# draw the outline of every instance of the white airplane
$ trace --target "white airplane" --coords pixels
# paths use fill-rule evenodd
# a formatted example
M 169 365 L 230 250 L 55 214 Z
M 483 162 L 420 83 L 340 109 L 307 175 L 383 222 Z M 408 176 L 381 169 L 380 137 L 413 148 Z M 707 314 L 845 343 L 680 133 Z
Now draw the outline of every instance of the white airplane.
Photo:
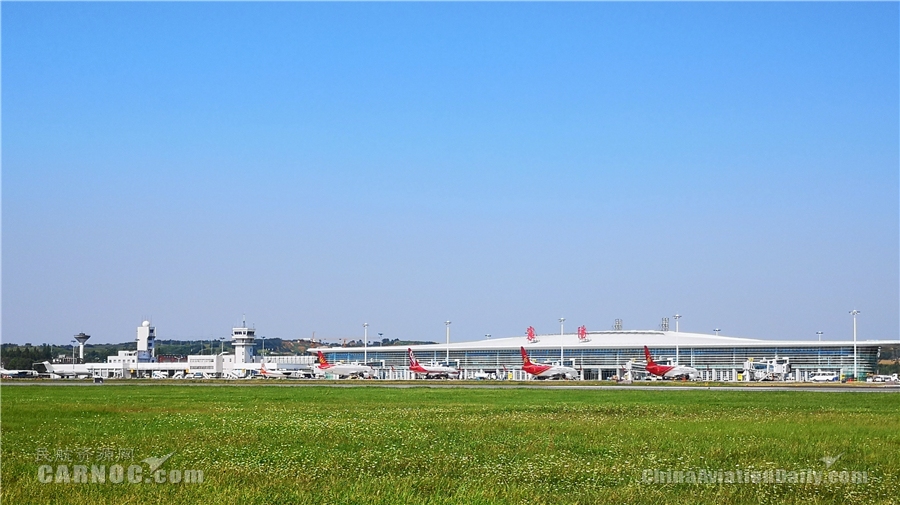
M 0 378 L 27 378 L 38 377 L 38 372 L 34 370 L 11 370 L 0 368 Z
M 644 346 L 645 356 L 647 361 L 646 368 L 647 372 L 665 379 L 673 379 L 682 377 L 686 377 L 692 379 L 699 375 L 698 370 L 692 367 L 677 365 L 660 365 L 654 362 L 647 346 Z
M 346 377 L 355 376 L 370 377 L 375 375 L 374 369 L 366 365 L 352 364 L 329 364 L 322 351 L 318 351 L 318 364 L 313 367 L 313 371 L 315 375 L 322 375 L 331 374 L 340 377 Z
M 44 361 L 43 364 L 47 373 L 62 377 L 89 377 L 93 374 L 88 370 L 86 365 L 82 364 L 60 364 L 52 365 L 49 361 Z
M 425 375 L 425 379 L 432 378 L 449 378 L 452 376 L 458 378 L 460 373 L 458 369 L 447 366 L 439 365 L 422 365 L 417 361 L 411 348 L 408 348 L 408 355 L 410 362 L 409 370 L 416 373 L 418 375 Z
M 578 371 L 574 368 L 563 366 L 548 364 L 536 364 L 531 362 L 524 347 L 521 347 L 521 353 L 523 361 L 523 370 L 532 375 L 538 379 L 575 379 L 579 377 Z
M 270 378 L 285 378 L 290 377 L 291 373 L 289 371 L 285 371 L 276 369 L 272 370 L 266 368 L 266 362 L 261 363 L 260 373 L 263 377 Z

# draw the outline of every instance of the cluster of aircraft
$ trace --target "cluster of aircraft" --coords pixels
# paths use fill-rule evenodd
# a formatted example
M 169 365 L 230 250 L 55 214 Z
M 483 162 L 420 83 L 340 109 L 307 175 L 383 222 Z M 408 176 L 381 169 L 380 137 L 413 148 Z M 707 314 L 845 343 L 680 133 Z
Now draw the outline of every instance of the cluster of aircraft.
M 373 368 L 365 365 L 357 364 L 329 363 L 327 359 L 322 352 L 318 352 L 317 362 L 312 371 L 317 376 L 331 375 L 339 377 L 368 377 L 375 376 L 376 372 Z M 538 379 L 576 379 L 579 375 L 578 371 L 574 368 L 552 364 L 540 364 L 534 363 L 530 360 L 523 346 L 521 350 L 524 370 Z M 459 369 L 441 364 L 424 364 L 419 362 L 411 348 L 408 348 L 409 368 L 417 377 L 423 377 L 427 379 L 445 379 L 458 378 L 461 373 Z M 284 378 L 293 376 L 291 371 L 273 370 L 267 369 L 264 362 L 260 370 L 261 376 L 269 378 Z
M 577 379 L 580 374 L 575 368 L 552 363 L 538 363 L 532 362 L 524 346 L 520 348 L 522 359 L 522 369 L 538 380 L 550 379 L 565 380 Z M 365 364 L 330 363 L 320 350 L 316 364 L 311 369 L 314 376 L 320 377 L 328 375 L 339 377 L 372 377 L 376 375 L 375 369 Z M 422 364 L 416 358 L 411 348 L 408 348 L 409 368 L 416 376 L 428 379 L 443 379 L 460 378 L 460 369 L 441 364 Z M 698 370 L 692 367 L 679 365 L 659 365 L 653 359 L 649 350 L 645 345 L 646 371 L 650 374 L 666 379 L 693 378 L 698 375 Z M 55 369 L 49 362 L 43 362 L 48 371 L 65 376 L 90 375 L 85 365 L 68 365 L 69 369 L 57 365 Z M 267 378 L 282 378 L 295 377 L 297 372 L 289 370 L 270 369 L 266 367 L 266 363 L 261 363 L 260 375 Z M 10 370 L 0 369 L 0 375 L 4 378 L 20 378 L 37 376 L 37 372 L 30 370 Z M 85 370 L 77 370 L 82 366 Z
M 535 378 L 541 380 L 547 379 L 568 380 L 577 379 L 580 374 L 575 368 L 551 363 L 533 363 L 523 345 L 520 349 L 523 364 L 522 369 Z M 317 363 L 313 368 L 314 375 L 323 376 L 327 374 L 340 377 L 370 377 L 375 375 L 375 370 L 369 366 L 357 364 L 329 363 L 323 353 L 319 351 Z M 418 377 L 423 377 L 427 379 L 445 379 L 458 378 L 460 374 L 460 369 L 441 364 L 423 364 L 417 360 L 412 349 L 408 347 L 409 369 Z M 694 378 L 699 374 L 696 368 L 679 365 L 661 365 L 656 363 L 645 345 L 646 371 L 651 374 L 665 379 Z M 291 377 L 291 371 L 268 370 L 263 362 L 261 369 L 261 376 L 273 378 Z
M 341 363 L 333 364 L 329 363 L 321 351 L 318 354 L 317 362 L 312 368 L 313 375 L 320 377 L 327 375 L 331 375 L 339 377 L 370 377 L 375 375 L 375 371 L 371 366 L 356 364 L 345 364 Z M 282 378 L 293 377 L 294 372 L 287 370 L 271 370 L 266 368 L 266 363 L 262 362 L 260 369 L 260 375 L 267 378 Z

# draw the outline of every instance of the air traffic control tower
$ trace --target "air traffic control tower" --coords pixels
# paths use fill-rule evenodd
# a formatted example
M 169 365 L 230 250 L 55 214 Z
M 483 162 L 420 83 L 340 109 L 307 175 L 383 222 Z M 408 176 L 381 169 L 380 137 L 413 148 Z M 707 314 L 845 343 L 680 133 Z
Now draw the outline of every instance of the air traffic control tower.
M 255 363 L 254 351 L 255 335 L 255 329 L 246 327 L 246 323 L 244 321 L 242 327 L 234 327 L 232 330 L 232 342 L 235 352 L 235 364 Z

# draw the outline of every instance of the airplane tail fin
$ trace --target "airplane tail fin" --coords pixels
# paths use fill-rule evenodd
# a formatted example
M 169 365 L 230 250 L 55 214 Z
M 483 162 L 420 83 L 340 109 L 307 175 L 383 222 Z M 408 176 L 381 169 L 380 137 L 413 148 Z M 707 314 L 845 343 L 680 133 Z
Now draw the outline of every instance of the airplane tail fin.
M 644 346 L 644 350 L 645 356 L 646 359 L 648 364 L 655 364 L 652 358 L 649 350 L 647 346 Z
M 266 371 L 265 362 L 262 362 L 261 365 L 260 373 L 264 376 L 268 376 L 269 375 L 267 369 Z
M 410 366 L 416 366 L 419 364 L 418 363 L 411 348 L 408 348 L 408 355 L 410 362 Z
M 526 351 L 523 346 L 522 348 L 521 346 L 521 353 L 524 365 L 528 365 L 531 364 L 530 360 Z
M 318 351 L 318 363 L 321 365 L 328 365 L 327 359 L 325 358 L 324 354 L 320 351 Z

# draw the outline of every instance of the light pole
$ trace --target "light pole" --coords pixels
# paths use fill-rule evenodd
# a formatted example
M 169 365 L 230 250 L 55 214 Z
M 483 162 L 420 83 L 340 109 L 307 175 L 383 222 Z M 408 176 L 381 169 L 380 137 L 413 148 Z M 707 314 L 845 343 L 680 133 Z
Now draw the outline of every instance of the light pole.
M 378 333 L 379 341 L 379 345 L 383 345 L 383 333 L 381 332 Z M 385 366 L 382 363 L 382 368 Z M 384 363 L 384 360 L 381 362 Z
M 364 323 L 363 325 L 364 329 L 364 363 L 367 363 L 367 333 L 368 323 Z
M 719 332 L 722 331 L 718 328 L 715 328 L 713 331 L 715 332 L 716 336 L 719 336 Z
M 681 314 L 675 314 L 672 318 L 675 318 L 675 364 L 678 364 L 678 359 L 680 358 L 681 350 L 678 346 L 678 320 L 681 319 Z
M 823 333 L 822 331 L 817 331 L 816 333 L 818 337 L 818 341 L 821 342 L 821 340 Z
M 220 343 L 220 354 L 224 354 L 224 339 L 223 337 L 219 337 Z
M 490 339 L 491 338 L 491 334 L 485 334 L 486 339 Z
M 564 333 L 564 323 L 565 319 L 564 317 L 560 317 L 559 320 L 561 326 L 561 330 L 560 335 L 562 336 Z
M 862 312 L 855 309 L 849 312 L 853 317 L 853 334 L 854 346 L 853 350 L 854 364 L 854 377 L 853 379 L 855 382 L 858 378 L 857 361 L 857 323 L 856 316 Z
M 74 372 L 75 356 L 75 345 L 77 342 L 76 340 L 72 340 L 72 358 L 73 370 Z
M 450 327 L 451 321 L 447 320 L 449 321 L 445 321 L 446 329 L 446 340 L 447 344 L 446 355 L 446 361 L 449 365 L 449 359 L 450 331 Z
M 678 338 L 679 328 L 679 320 L 682 316 L 681 315 L 676 313 L 673 317 L 675 319 L 676 329 L 676 364 L 678 363 L 679 359 L 679 342 Z
M 262 343 L 261 356 L 264 356 L 265 346 L 265 341 L 266 337 L 265 336 L 261 336 Z

